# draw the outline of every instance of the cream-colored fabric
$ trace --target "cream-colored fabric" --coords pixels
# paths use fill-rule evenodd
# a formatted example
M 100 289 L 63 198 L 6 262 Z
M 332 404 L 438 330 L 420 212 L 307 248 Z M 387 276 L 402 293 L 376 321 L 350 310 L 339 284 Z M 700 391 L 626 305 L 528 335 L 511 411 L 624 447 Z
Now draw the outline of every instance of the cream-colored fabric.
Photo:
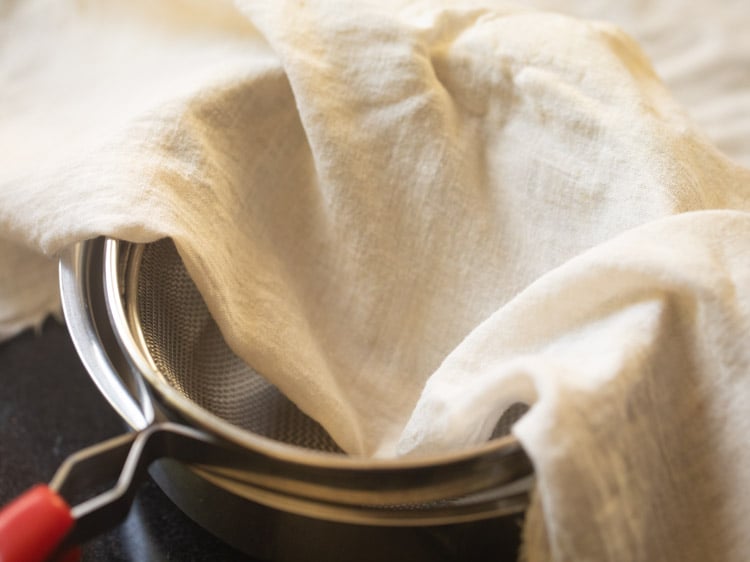
M 750 35 L 747 31 L 750 20 L 750 11 L 746 0 L 625 0 L 617 2 L 606 0 L 532 0 L 526 3 L 538 8 L 557 11 L 581 18 L 609 21 L 617 25 L 637 40 L 674 97 L 685 106 L 690 116 L 719 148 L 732 158 L 746 167 L 750 166 L 750 71 Z
M 750 399 L 747 371 L 748 272 L 750 173 L 717 150 L 668 92 L 635 42 L 613 26 L 491 2 L 187 2 L 25 2 L 8 4 L 0 28 L 0 295 L 0 322 L 6 334 L 38 320 L 54 304 L 51 257 L 68 243 L 102 234 L 143 242 L 171 235 L 231 346 L 317 420 L 352 454 L 387 456 L 447 449 L 487 438 L 505 405 L 522 398 L 535 405 L 515 431 L 531 455 L 538 475 L 538 491 L 526 531 L 528 560 L 698 559 L 710 550 L 726 561 L 748 547 L 733 521 L 748 516 L 747 477 L 729 459 L 743 460 L 743 411 Z M 742 135 L 722 129 L 715 137 L 740 162 L 750 155 Z M 748 114 L 740 77 L 730 84 L 732 121 L 739 127 Z M 711 510 L 715 526 L 696 531 L 702 509 Z M 660 63 L 680 77 L 675 54 Z
M 403 439 L 423 451 L 460 445 L 470 436 L 485 437 L 511 395 L 536 405 L 513 429 L 535 462 L 538 484 L 525 532 L 527 560 L 583 561 L 666 560 L 673 561 L 744 560 L 750 550 L 750 540 L 744 524 L 750 514 L 750 454 L 747 445 L 750 386 L 750 214 L 737 212 L 705 211 L 659 220 L 628 232 L 581 255 L 538 280 L 472 332 L 432 376 Z M 475 433 L 465 428 L 471 418 Z

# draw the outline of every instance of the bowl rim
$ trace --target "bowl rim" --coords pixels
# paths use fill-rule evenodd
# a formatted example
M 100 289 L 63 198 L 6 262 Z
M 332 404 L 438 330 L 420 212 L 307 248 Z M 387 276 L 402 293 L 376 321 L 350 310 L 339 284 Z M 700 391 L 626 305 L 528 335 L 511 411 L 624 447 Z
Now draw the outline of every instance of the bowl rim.
M 215 484 L 275 508 L 320 517 L 322 504 L 328 504 L 322 518 L 347 522 L 383 524 L 431 524 L 473 520 L 522 511 L 528 502 L 528 493 L 533 484 L 533 466 L 516 437 L 512 434 L 483 443 L 444 453 L 392 459 L 368 458 L 314 450 L 279 442 L 238 427 L 205 410 L 170 386 L 145 351 L 144 334 L 130 330 L 134 313 L 124 300 L 127 275 L 133 275 L 135 268 L 125 267 L 146 247 L 142 244 L 101 237 L 80 242 L 67 249 L 60 259 L 60 287 L 66 321 L 74 343 L 90 376 L 103 395 L 132 429 L 141 430 L 154 422 L 155 410 L 168 412 L 167 417 L 187 424 L 276 463 L 282 472 L 278 478 L 245 478 L 235 472 L 200 468 L 199 472 Z M 360 508 L 359 517 L 355 506 L 376 496 L 378 504 L 418 502 L 464 496 L 464 507 L 451 514 L 450 509 L 436 507 L 433 514 L 389 515 L 387 509 Z M 493 491 L 500 496 L 489 501 L 486 495 Z M 106 336 L 107 329 L 112 332 L 116 346 Z M 130 368 L 123 371 L 123 358 Z M 473 509 L 470 504 L 473 496 L 477 498 Z M 316 475 L 307 481 L 307 474 Z

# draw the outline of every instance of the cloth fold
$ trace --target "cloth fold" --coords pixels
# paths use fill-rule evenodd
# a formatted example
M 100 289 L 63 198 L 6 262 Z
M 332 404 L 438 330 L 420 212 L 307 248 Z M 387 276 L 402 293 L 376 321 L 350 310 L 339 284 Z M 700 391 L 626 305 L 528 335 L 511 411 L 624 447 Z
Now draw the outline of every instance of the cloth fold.
M 750 364 L 746 335 L 750 333 L 750 214 L 726 211 L 704 211 L 663 219 L 632 230 L 585 253 L 539 279 L 470 334 L 431 377 L 402 440 L 403 452 L 443 450 L 449 446 L 459 447 L 467 439 L 466 420 L 471 419 L 476 441 L 488 438 L 498 414 L 514 399 L 536 404 L 513 428 L 532 459 L 544 459 L 535 466 L 538 484 L 525 533 L 528 560 L 742 560 L 750 550 L 750 541 L 742 523 L 750 514 L 750 453 L 745 445 L 750 425 L 747 414 Z
M 505 406 L 520 399 L 534 405 L 514 430 L 532 457 L 540 481 L 526 532 L 528 560 L 626 560 L 708 553 L 712 544 L 723 560 L 747 547 L 730 522 L 716 541 L 682 518 L 683 513 L 745 514 L 750 500 L 739 493 L 723 504 L 718 498 L 732 485 L 746 485 L 742 474 L 721 482 L 709 473 L 742 438 L 739 410 L 750 399 L 743 336 L 747 335 L 747 255 L 750 172 L 718 151 L 668 92 L 636 42 L 614 25 L 491 2 L 187 2 L 35 2 L 9 4 L 0 31 L 0 337 L 37 322 L 57 305 L 53 274 L 55 253 L 74 241 L 104 234 L 142 243 L 170 236 L 231 347 L 317 421 L 351 454 L 383 457 L 449 449 L 486 439 Z M 643 507 L 659 482 L 662 506 L 651 515 Z M 715 450 L 707 444 L 707 431 L 722 431 Z M 694 391 L 669 395 L 683 380 Z M 708 449 L 694 462 L 687 455 L 697 447 Z M 696 494 L 687 504 L 676 498 L 688 489 Z M 712 420 L 694 430 L 703 413 Z

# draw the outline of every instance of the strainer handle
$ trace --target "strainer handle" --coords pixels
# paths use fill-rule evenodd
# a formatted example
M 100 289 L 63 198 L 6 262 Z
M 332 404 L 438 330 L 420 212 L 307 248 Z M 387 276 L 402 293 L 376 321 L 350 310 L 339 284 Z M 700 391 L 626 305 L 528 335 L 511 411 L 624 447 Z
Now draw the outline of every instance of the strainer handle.
M 0 562 L 43 562 L 56 551 L 62 541 L 74 524 L 74 518 L 68 505 L 63 498 L 45 484 L 39 484 L 29 490 L 0 511 Z M 80 550 L 74 547 L 56 560 L 63 562 L 73 562 L 79 558 Z
M 68 457 L 56 474 L 49 486 L 41 484 L 31 489 L 0 511 L 0 562 L 43 562 L 50 559 L 56 562 L 72 562 L 78 559 L 78 545 L 114 526 L 125 518 L 136 492 L 151 462 L 159 458 L 168 457 L 187 462 L 194 462 L 226 464 L 227 459 L 237 455 L 229 446 L 200 431 L 174 423 L 162 423 L 153 425 L 141 431 L 124 435 L 87 448 Z M 80 503 L 73 504 L 71 500 L 96 487 L 113 481 L 112 487 Z

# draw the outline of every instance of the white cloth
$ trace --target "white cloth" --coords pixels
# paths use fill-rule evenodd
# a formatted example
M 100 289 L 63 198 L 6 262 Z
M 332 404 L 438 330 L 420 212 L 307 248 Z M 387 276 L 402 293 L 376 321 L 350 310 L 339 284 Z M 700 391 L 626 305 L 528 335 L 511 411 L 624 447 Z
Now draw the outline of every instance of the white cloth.
M 527 560 L 667 560 L 671 561 L 746 560 L 750 547 L 745 522 L 750 514 L 750 454 L 747 445 L 750 386 L 750 314 L 750 214 L 706 210 L 652 222 L 593 249 L 539 279 L 470 334 L 432 376 L 402 440 L 424 450 L 462 444 L 468 436 L 485 437 L 510 394 L 536 405 L 513 429 L 536 464 L 537 492 L 525 528 Z M 465 428 L 470 419 L 477 434 Z
M 0 270 L 0 322 L 6 334 L 38 320 L 54 301 L 48 257 L 75 240 L 103 234 L 140 242 L 171 236 L 230 345 L 326 428 L 352 454 L 388 456 L 449 448 L 487 438 L 504 406 L 521 398 L 535 405 L 515 430 L 535 464 L 539 485 L 525 534 L 528 560 L 741 559 L 750 546 L 742 531 L 750 502 L 744 442 L 748 401 L 748 272 L 750 173 L 715 150 L 668 93 L 635 43 L 613 26 L 483 2 L 238 2 L 128 2 L 19 2 L 8 7 L 0 31 Z M 731 116 L 747 118 L 747 106 L 737 78 L 731 85 Z M 718 136 L 740 161 L 750 153 L 741 133 Z
M 750 103 L 748 99 L 750 86 L 750 35 L 747 31 L 750 20 L 750 11 L 746 0 L 625 0 L 617 2 L 606 0 L 531 0 L 530 4 L 542 9 L 548 9 L 583 18 L 609 21 L 617 25 L 637 40 L 674 97 L 684 105 L 690 115 L 716 146 L 746 167 L 750 166 Z

